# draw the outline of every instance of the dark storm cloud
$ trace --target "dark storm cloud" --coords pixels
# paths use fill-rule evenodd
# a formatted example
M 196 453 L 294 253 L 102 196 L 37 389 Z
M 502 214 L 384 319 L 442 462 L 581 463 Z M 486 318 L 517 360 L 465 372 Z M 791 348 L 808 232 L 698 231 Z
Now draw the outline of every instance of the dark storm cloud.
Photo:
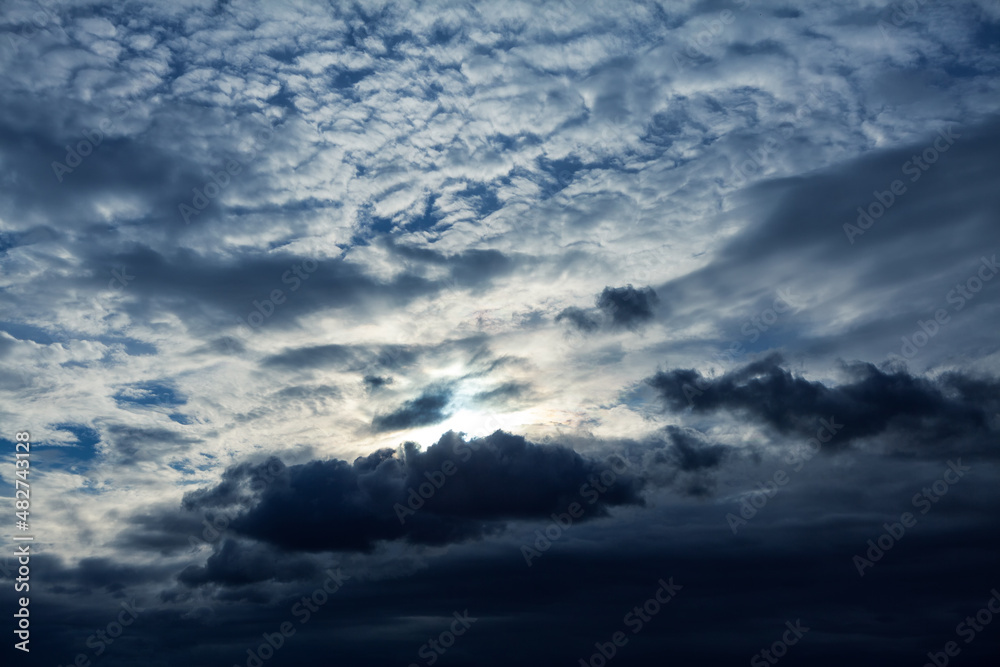
M 597 299 L 596 305 L 610 320 L 613 325 L 620 327 L 632 328 L 651 319 L 653 315 L 653 307 L 660 302 L 653 288 L 645 287 L 637 290 L 631 284 L 620 288 L 606 287 Z
M 224 539 L 220 547 L 207 560 L 204 566 L 192 565 L 183 570 L 178 578 L 181 583 L 190 586 L 197 586 L 209 582 L 221 584 L 230 587 L 270 580 L 282 582 L 306 580 L 318 574 L 318 569 L 311 559 L 300 557 L 291 557 L 285 553 L 277 553 L 273 548 L 261 543 L 241 544 L 231 539 Z
M 293 550 L 371 551 L 378 542 L 402 540 L 415 544 L 438 545 L 475 539 L 501 531 L 506 520 L 543 518 L 580 500 L 581 489 L 613 464 L 586 458 L 563 446 L 533 444 L 522 437 L 498 431 L 492 435 L 467 441 L 451 431 L 425 451 L 408 442 L 400 455 L 384 449 L 350 463 L 339 460 L 316 461 L 287 467 L 277 463 L 231 467 L 218 486 L 186 495 L 185 505 L 192 509 L 239 505 L 245 509 L 230 523 L 235 533 Z M 609 506 L 643 504 L 640 478 L 625 472 L 588 509 L 588 517 L 605 515 Z M 269 469 L 274 480 L 255 493 L 252 481 Z
M 630 284 L 623 287 L 605 287 L 595 300 L 595 309 L 583 309 L 576 307 L 565 308 L 556 316 L 555 321 L 567 320 L 572 326 L 585 333 L 591 333 L 601 328 L 614 329 L 636 329 L 654 318 L 654 307 L 660 302 L 657 294 L 651 287 L 635 288 Z
M 132 629 L 143 643 L 120 642 L 100 660 L 114 666 L 141 663 L 153 641 L 166 664 L 197 664 L 210 654 L 218 664 L 245 664 L 247 646 L 256 646 L 285 619 L 294 621 L 297 632 L 270 662 L 281 666 L 317 662 L 410 664 L 418 647 L 447 627 L 434 624 L 466 608 L 479 619 L 450 655 L 492 667 L 510 663 L 503 650 L 515 631 L 530 664 L 568 663 L 591 655 L 619 629 L 630 639 L 614 658 L 615 665 L 646 666 L 668 655 L 678 662 L 709 665 L 746 664 L 751 656 L 780 638 L 785 622 L 800 619 L 811 631 L 788 654 L 812 666 L 833 667 L 868 657 L 862 664 L 924 663 L 927 654 L 956 639 L 954 626 L 983 607 L 997 585 L 995 563 L 1000 528 L 996 515 L 981 509 L 996 505 L 998 487 L 994 466 L 977 467 L 894 545 L 862 579 L 852 563 L 901 511 L 914 510 L 909 497 L 940 474 L 939 465 L 867 456 L 852 465 L 805 468 L 802 483 L 786 487 L 735 537 L 725 524 L 726 507 L 698 501 L 678 506 L 664 502 L 614 522 L 592 522 L 574 527 L 528 568 L 519 554 L 520 539 L 534 541 L 533 527 L 509 542 L 460 544 L 414 568 L 402 570 L 397 554 L 388 555 L 383 575 L 359 577 L 356 563 L 342 570 L 353 577 L 304 625 L 288 613 L 293 604 L 322 584 L 328 566 L 317 561 L 301 563 L 316 575 L 304 580 L 214 586 L 201 570 L 191 569 L 186 576 L 201 575 L 196 586 L 162 590 L 167 606 L 148 605 L 151 595 L 139 596 L 140 605 L 150 607 L 145 624 Z M 76 604 L 41 593 L 31 602 L 56 631 L 69 634 L 61 646 L 78 646 L 95 630 L 94 619 L 113 618 L 117 604 L 83 599 L 84 590 L 115 590 L 131 596 L 135 586 L 153 575 L 106 563 L 88 563 L 96 582 L 86 587 L 63 567 L 52 570 L 55 579 L 77 594 Z M 683 585 L 676 599 L 633 634 L 622 617 L 654 595 L 660 578 Z M 264 563 L 252 551 L 232 555 L 233 568 L 216 571 L 221 581 L 244 581 L 284 570 L 282 562 Z M 962 661 L 974 667 L 993 665 L 998 642 L 990 626 L 970 644 L 962 644 Z M 198 602 L 182 600 L 213 590 L 211 624 L 191 618 Z M 70 658 L 41 643 L 38 652 L 63 665 Z M 57 563 L 39 558 L 46 576 Z M 899 484 L 900 478 L 911 480 L 915 488 Z M 290 555 L 276 551 L 274 561 Z M 331 632 L 342 638 L 331 645 Z M 384 638 L 373 646 L 370 636 Z
M 448 417 L 447 408 L 453 395 L 453 389 L 449 386 L 435 386 L 427 388 L 417 397 L 406 402 L 398 408 L 386 414 L 378 415 L 372 420 L 372 429 L 377 432 L 384 432 L 431 425 L 439 423 Z
M 912 375 L 905 369 L 882 370 L 869 363 L 856 363 L 845 366 L 851 381 L 830 386 L 803 378 L 782 367 L 781 355 L 773 354 L 715 378 L 708 378 L 693 370 L 678 369 L 659 372 L 646 380 L 673 410 L 683 410 L 689 407 L 696 413 L 728 411 L 747 416 L 772 427 L 782 434 L 815 435 L 825 420 L 835 426 L 827 447 L 839 448 L 859 439 L 887 436 L 879 441 L 893 449 L 936 455 L 948 452 L 965 451 L 997 456 L 995 416 L 1000 408 L 1000 383 L 993 379 L 973 378 L 958 372 L 946 373 L 934 379 Z
M 164 575 L 169 576 L 170 566 L 165 564 L 141 565 L 117 562 L 113 559 L 102 557 L 85 557 L 71 563 L 62 557 L 47 553 L 42 553 L 31 556 L 32 565 L 45 572 L 47 580 L 53 584 L 56 593 L 84 596 L 93 592 L 101 591 L 116 593 L 133 586 L 164 580 Z
M 682 496 L 707 497 L 714 491 L 718 474 L 725 462 L 745 456 L 739 449 L 713 441 L 709 436 L 695 429 L 669 425 L 653 437 L 638 441 L 629 441 L 622 443 L 629 458 L 642 473 L 643 478 L 652 486 L 667 488 Z
M 703 435 L 690 429 L 682 429 L 671 425 L 667 430 L 672 446 L 665 454 L 665 458 L 671 462 L 680 470 L 686 472 L 699 471 L 718 467 L 727 455 L 731 452 L 731 448 L 724 445 L 707 442 Z
M 158 552 L 164 555 L 173 554 L 200 544 L 205 541 L 203 534 L 210 524 L 203 524 L 213 518 L 173 508 L 162 508 L 157 511 L 137 514 L 128 518 L 128 528 L 119 533 L 114 542 L 118 548 Z

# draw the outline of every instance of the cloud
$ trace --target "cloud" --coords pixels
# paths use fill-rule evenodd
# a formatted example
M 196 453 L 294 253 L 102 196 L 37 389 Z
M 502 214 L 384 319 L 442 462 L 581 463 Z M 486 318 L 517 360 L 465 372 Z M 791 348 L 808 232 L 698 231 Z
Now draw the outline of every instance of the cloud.
M 109 3 L 9 0 L 0 14 L 0 305 L 0 421 L 31 429 L 39 483 L 31 617 L 45 620 L 46 641 L 31 647 L 39 664 L 68 664 L 133 595 L 150 609 L 100 656 L 101 667 L 141 664 L 240 664 L 338 558 L 357 576 L 270 663 L 410 664 L 454 610 L 475 607 L 484 618 L 441 662 L 501 664 L 511 635 L 520 637 L 526 664 L 575 664 L 619 628 L 609 611 L 643 604 L 657 578 L 674 575 L 686 592 L 615 657 L 617 663 L 745 664 L 790 618 L 814 619 L 816 628 L 788 659 L 816 666 L 914 661 L 953 639 L 956 619 L 976 612 L 995 572 L 997 484 L 998 284 L 978 273 L 1000 248 L 996 155 L 1000 154 L 1000 11 L 994 2 L 803 2 L 767 7 L 741 1 L 420 3 Z M 948 457 L 974 467 L 861 582 L 848 561 L 941 476 Z M 553 531 L 551 514 L 609 467 L 613 450 L 630 466 L 586 515 L 526 569 L 518 549 Z M 781 469 L 790 478 L 737 536 L 724 520 Z M 796 474 L 784 459 L 832 419 L 845 426 Z M 410 516 L 410 488 L 433 483 L 449 457 L 456 471 Z M 994 657 L 998 642 L 985 633 L 961 655 L 969 666 Z M 448 428 L 475 428 L 493 420 L 516 435 L 439 437 Z M 233 520 L 210 545 L 191 551 L 189 541 L 220 515 Z M 206 205 L 186 221 L 178 205 Z M 18 565 L 0 556 L 4 582 Z M 913 588 L 944 576 L 950 587 Z
M 349 462 L 333 459 L 288 466 L 275 462 L 229 468 L 218 486 L 190 493 L 184 499 L 188 510 L 237 506 L 243 509 L 230 523 L 235 533 L 291 550 L 371 551 L 378 543 L 402 540 L 413 544 L 436 545 L 473 540 L 501 531 L 506 521 L 518 519 L 542 519 L 565 510 L 572 501 L 585 506 L 588 519 L 606 515 L 608 508 L 619 505 L 643 505 L 641 477 L 623 469 L 613 474 L 614 483 L 599 494 L 587 485 L 600 483 L 601 475 L 625 464 L 588 459 L 563 446 L 534 444 L 522 437 L 499 431 L 489 436 L 467 440 L 451 431 L 425 451 L 408 442 L 399 453 L 386 449 Z M 270 469 L 273 482 L 254 485 L 255 480 L 266 477 Z M 588 494 L 597 495 L 592 503 Z
M 660 302 L 656 292 L 649 286 L 637 289 L 630 284 L 623 287 L 605 287 L 595 300 L 596 309 L 583 309 L 576 307 L 566 307 L 555 318 L 556 323 L 565 320 L 580 331 L 586 333 L 592 333 L 602 328 L 611 330 L 616 329 L 625 329 L 634 330 L 652 320 L 654 316 L 654 307 Z
M 620 288 L 606 287 L 598 297 L 596 305 L 610 320 L 615 327 L 633 328 L 652 319 L 653 315 L 653 307 L 660 302 L 653 288 L 647 287 L 636 290 L 631 284 Z
M 582 332 L 589 333 L 596 331 L 600 326 L 600 322 L 585 310 L 577 307 L 569 307 L 564 309 L 556 316 L 555 321 L 558 322 L 565 320 Z
M 965 451 L 990 456 L 998 455 L 994 442 L 997 434 L 994 416 L 1000 409 L 1000 382 L 987 378 L 974 378 L 958 372 L 948 372 L 934 378 L 916 376 L 901 368 L 882 370 L 869 363 L 855 363 L 844 366 L 850 380 L 835 386 L 805 379 L 782 367 L 783 359 L 777 354 L 770 355 L 712 379 L 690 368 L 661 371 L 646 380 L 672 410 L 681 411 L 689 408 L 696 413 L 729 412 L 756 420 L 785 435 L 814 436 L 824 422 L 838 426 L 826 434 L 825 448 L 841 448 L 855 442 L 882 436 L 878 441 L 891 451 L 936 456 Z
M 445 420 L 448 415 L 446 411 L 454 392 L 450 386 L 427 387 L 418 397 L 408 401 L 398 408 L 386 414 L 378 415 L 372 420 L 372 427 L 376 432 L 397 431 L 415 427 L 432 425 Z
M 385 387 L 393 382 L 393 377 L 373 375 L 370 374 L 363 377 L 363 382 L 370 391 L 375 391 Z
M 271 580 L 282 582 L 308 580 L 318 574 L 319 569 L 311 559 L 290 557 L 286 554 L 259 543 L 241 544 L 234 540 L 226 539 L 221 542 L 221 546 L 208 558 L 204 566 L 192 565 L 184 569 L 177 578 L 180 582 L 189 586 L 198 586 L 211 582 L 231 587 Z

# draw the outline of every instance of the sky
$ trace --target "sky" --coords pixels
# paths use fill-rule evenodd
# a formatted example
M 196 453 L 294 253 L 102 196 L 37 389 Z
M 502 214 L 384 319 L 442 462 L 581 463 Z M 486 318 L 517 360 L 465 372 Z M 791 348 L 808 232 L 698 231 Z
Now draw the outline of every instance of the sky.
M 30 529 L 3 520 L 4 665 L 72 666 L 493 665 L 994 665 L 1000 642 L 1000 469 L 1000 224 L 1000 78 L 1000 5 L 991 0 L 940 2 L 710 0 L 498 2 L 5 1 L 0 9 L 0 493 L 12 508 L 18 479 L 30 484 Z M 30 577 L 19 583 L 18 549 L 28 544 Z M 16 442 L 28 438 L 30 466 L 17 464 Z

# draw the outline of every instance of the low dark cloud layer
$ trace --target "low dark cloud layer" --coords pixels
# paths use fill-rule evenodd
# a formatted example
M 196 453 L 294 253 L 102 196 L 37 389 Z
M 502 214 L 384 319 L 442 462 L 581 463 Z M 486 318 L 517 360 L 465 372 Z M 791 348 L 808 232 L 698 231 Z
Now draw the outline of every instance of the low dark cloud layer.
M 892 450 L 934 455 L 965 451 L 994 456 L 998 455 L 996 414 L 1000 408 L 1000 382 L 956 372 L 945 373 L 935 378 L 916 376 L 901 368 L 881 369 L 867 362 L 845 365 L 848 381 L 834 386 L 807 380 L 784 367 L 781 355 L 772 354 L 714 378 L 706 377 L 697 371 L 680 369 L 659 372 L 646 380 L 673 411 L 689 409 L 697 413 L 732 412 L 770 426 L 781 434 L 813 437 L 827 422 L 824 444 L 827 448 L 840 448 L 858 440 L 884 436 L 880 442 Z
M 414 544 L 439 545 L 479 538 L 502 529 L 505 520 L 545 518 L 553 512 L 564 512 L 573 501 L 587 506 L 587 518 L 605 515 L 611 506 L 643 504 L 641 477 L 628 471 L 625 460 L 600 461 L 586 458 L 564 446 L 535 444 L 522 437 L 499 431 L 487 437 L 466 440 L 452 431 L 424 451 L 410 442 L 399 452 L 383 449 L 349 463 L 341 460 L 314 461 L 288 467 L 276 460 L 254 466 L 245 464 L 228 469 L 218 487 L 188 494 L 184 503 L 190 510 L 245 506 L 231 523 L 235 533 L 292 550 L 371 551 L 379 542 L 402 540 Z M 253 491 L 255 480 L 269 479 L 260 492 Z M 614 483 L 600 491 L 602 473 Z M 586 502 L 594 492 L 599 497 L 593 502 Z

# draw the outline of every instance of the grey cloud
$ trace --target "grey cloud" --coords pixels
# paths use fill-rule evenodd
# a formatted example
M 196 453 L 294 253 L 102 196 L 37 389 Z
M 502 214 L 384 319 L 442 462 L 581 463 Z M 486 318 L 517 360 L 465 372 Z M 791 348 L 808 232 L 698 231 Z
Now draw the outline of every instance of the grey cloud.
M 654 290 L 649 286 L 636 289 L 630 284 L 623 287 L 605 287 L 595 300 L 595 309 L 583 309 L 576 307 L 569 307 L 561 311 L 555 318 L 556 323 L 565 320 L 583 333 L 592 333 L 600 329 L 625 329 L 634 330 L 652 320 L 654 316 L 654 309 L 659 303 L 659 298 Z
M 498 431 L 488 437 L 465 440 L 451 431 L 425 451 L 408 443 L 399 457 L 391 450 L 382 450 L 355 460 L 353 464 L 338 460 L 318 461 L 287 467 L 277 463 L 239 466 L 228 470 L 220 485 L 186 495 L 187 508 L 242 507 L 242 511 L 230 524 L 237 534 L 296 550 L 323 550 L 370 551 L 378 542 L 399 540 L 428 545 L 467 541 L 498 532 L 508 520 L 547 517 L 550 512 L 564 511 L 574 500 L 586 507 L 587 516 L 604 516 L 610 506 L 643 504 L 641 479 L 626 470 L 612 474 L 613 484 L 591 501 L 582 487 L 596 482 L 614 464 L 585 458 L 570 449 L 556 445 L 537 445 L 517 436 Z M 437 488 L 423 504 L 406 514 L 417 488 L 428 483 Z M 274 480 L 255 493 L 251 481 L 269 471 Z
M 372 427 L 375 432 L 383 432 L 400 430 L 439 423 L 448 417 L 446 410 L 450 403 L 454 390 L 449 386 L 436 386 L 426 388 L 419 396 L 406 402 L 395 410 L 385 414 L 377 415 L 372 422 Z
M 928 456 L 940 456 L 962 452 L 996 457 L 994 416 L 1000 409 L 1000 383 L 991 378 L 975 378 L 959 372 L 949 372 L 935 378 L 919 377 L 901 368 L 883 370 L 865 362 L 846 365 L 850 380 L 836 386 L 810 381 L 782 367 L 782 357 L 773 354 L 715 378 L 705 377 L 693 370 L 678 369 L 659 372 L 646 380 L 674 411 L 689 408 L 699 414 L 726 411 L 744 415 L 769 426 L 780 433 L 819 438 L 825 449 L 843 448 L 855 442 L 877 438 L 880 445 L 893 453 Z M 829 424 L 821 436 L 817 436 L 824 424 Z

